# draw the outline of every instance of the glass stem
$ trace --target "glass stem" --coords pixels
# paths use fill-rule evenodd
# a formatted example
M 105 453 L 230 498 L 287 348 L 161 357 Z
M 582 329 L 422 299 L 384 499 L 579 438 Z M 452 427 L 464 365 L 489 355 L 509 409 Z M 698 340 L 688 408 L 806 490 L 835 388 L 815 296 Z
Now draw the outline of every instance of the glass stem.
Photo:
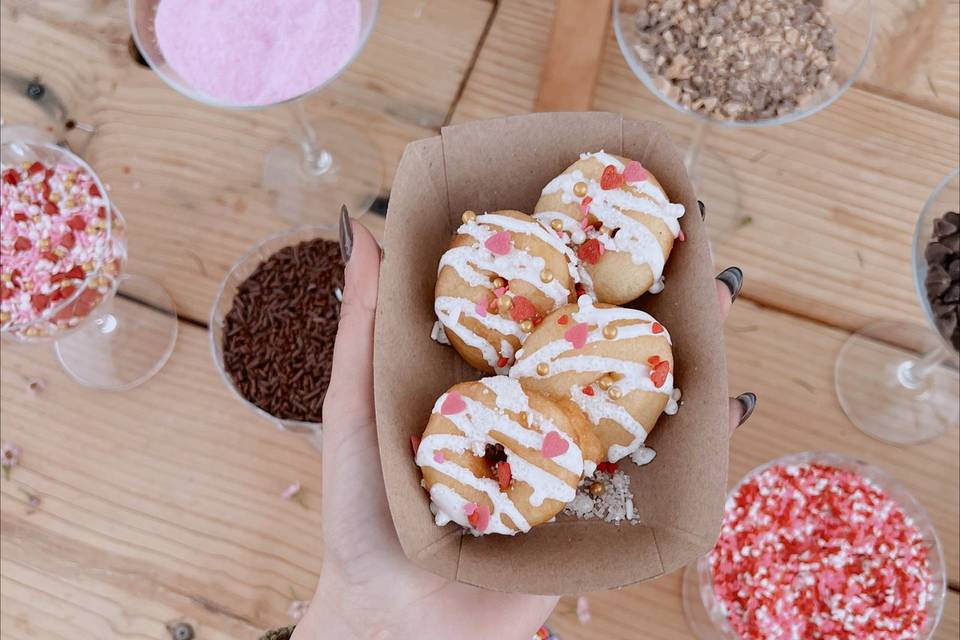
M 309 122 L 305 110 L 303 100 L 296 100 L 291 107 L 298 130 L 298 140 L 303 151 L 303 165 L 306 172 L 311 175 L 318 176 L 330 170 L 333 163 L 332 155 L 318 144 L 316 132 Z
M 694 184 L 698 187 L 699 177 L 698 164 L 705 140 L 707 123 L 701 119 L 698 119 L 692 138 L 687 148 L 684 158 L 684 165 L 687 172 Z
M 901 384 L 908 388 L 913 389 L 919 388 L 932 370 L 943 361 L 947 354 L 941 345 L 917 360 L 909 360 L 904 362 L 898 367 L 897 376 Z

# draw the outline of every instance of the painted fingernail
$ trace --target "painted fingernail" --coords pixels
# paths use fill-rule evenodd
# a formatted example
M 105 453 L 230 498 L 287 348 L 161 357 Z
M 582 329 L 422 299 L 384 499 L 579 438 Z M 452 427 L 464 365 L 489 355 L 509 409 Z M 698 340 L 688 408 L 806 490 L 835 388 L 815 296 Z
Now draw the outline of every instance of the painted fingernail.
M 753 412 L 756 406 L 757 400 L 757 395 L 751 392 L 747 392 L 737 396 L 736 400 L 740 403 L 742 410 L 741 416 L 738 423 L 738 427 L 746 422 Z
M 743 281 L 743 273 L 741 269 L 734 266 L 726 269 L 715 278 L 723 283 L 729 289 L 731 296 L 731 301 L 735 301 L 742 287 Z
M 702 220 L 705 219 L 705 204 L 700 200 L 697 201 L 701 216 Z
M 342 205 L 340 210 L 339 233 L 339 241 L 341 254 L 344 265 L 348 263 L 352 253 L 353 245 L 353 236 L 352 227 L 350 223 L 348 211 L 345 205 Z

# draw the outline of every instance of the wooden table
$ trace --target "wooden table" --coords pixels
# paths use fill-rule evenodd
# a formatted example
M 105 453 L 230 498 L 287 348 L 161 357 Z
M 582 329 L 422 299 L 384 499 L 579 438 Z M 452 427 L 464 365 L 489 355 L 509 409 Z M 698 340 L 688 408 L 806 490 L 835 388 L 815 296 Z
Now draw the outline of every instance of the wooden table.
M 99 129 L 83 153 L 107 183 L 130 225 L 130 270 L 161 280 L 175 298 L 181 317 L 179 341 L 170 362 L 151 382 L 128 393 L 100 394 L 71 384 L 45 347 L 2 346 L 2 439 L 23 447 L 23 462 L 0 488 L 0 638 L 165 638 L 169 622 L 188 620 L 203 639 L 253 638 L 260 629 L 285 624 L 291 599 L 309 597 L 320 569 L 319 509 L 321 488 L 318 452 L 294 435 L 274 431 L 235 401 L 219 379 L 209 356 L 205 323 L 215 289 L 224 272 L 253 242 L 284 227 L 259 188 L 260 154 L 289 126 L 283 111 L 225 112 L 190 102 L 130 60 L 124 3 L 117 0 L 2 0 L 2 70 L 26 77 L 38 75 L 71 117 Z M 919 497 L 938 527 L 945 548 L 951 588 L 938 638 L 956 638 L 960 628 L 960 437 L 956 428 L 930 443 L 908 447 L 887 446 L 862 435 L 843 415 L 833 390 L 833 363 L 846 337 L 873 318 L 922 320 L 910 276 L 910 238 L 919 209 L 936 182 L 957 162 L 960 124 L 960 6 L 956 0 L 892 0 L 878 3 L 878 44 L 863 78 L 831 108 L 796 124 L 758 131 L 710 132 L 708 171 L 736 175 L 739 190 L 708 202 L 708 222 L 726 226 L 715 236 L 716 268 L 738 263 L 747 279 L 727 326 L 732 395 L 750 389 L 761 398 L 755 417 L 732 439 L 731 482 L 764 460 L 792 451 L 816 449 L 850 453 L 893 472 Z M 374 136 L 386 162 L 386 185 L 406 142 L 436 133 L 443 124 L 530 111 L 534 102 L 553 12 L 550 0 L 392 0 L 385 2 L 370 44 L 343 77 L 307 103 L 310 113 L 361 123 Z M 679 603 L 679 574 L 610 593 L 587 594 L 593 621 L 579 623 L 573 598 L 565 598 L 549 622 L 562 638 L 690 638 Z M 611 34 L 607 44 L 592 108 L 662 120 L 681 143 L 690 133 L 690 122 L 652 97 L 628 69 Z M 48 114 L 5 84 L 2 108 L 6 123 L 51 123 Z M 281 499 L 280 492 L 294 480 L 305 486 L 305 506 Z M 23 487 L 43 497 L 39 511 L 28 513 Z M 738 219 L 713 221 L 709 211 L 736 210 Z M 43 379 L 47 389 L 32 396 L 26 386 L 30 379 Z M 383 219 L 368 215 L 364 221 L 381 234 Z

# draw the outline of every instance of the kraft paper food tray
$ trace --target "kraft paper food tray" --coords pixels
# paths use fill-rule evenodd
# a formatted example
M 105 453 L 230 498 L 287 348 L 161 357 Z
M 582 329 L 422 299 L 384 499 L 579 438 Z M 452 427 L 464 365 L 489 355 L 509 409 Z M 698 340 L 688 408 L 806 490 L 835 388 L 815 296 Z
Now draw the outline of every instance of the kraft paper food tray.
M 659 124 L 626 120 L 616 113 L 541 113 L 447 127 L 438 136 L 408 144 L 397 171 L 388 208 L 375 331 L 375 392 L 378 435 L 384 479 L 392 517 L 405 555 L 424 569 L 453 580 L 494 590 L 546 594 L 569 594 L 619 587 L 674 571 L 707 552 L 717 539 L 726 489 L 728 440 L 727 377 L 710 252 L 693 187 L 682 165 L 681 155 Z M 454 524 L 436 527 L 411 453 L 410 436 L 422 434 L 436 398 L 456 382 L 481 378 L 452 348 L 432 341 L 433 297 L 438 263 L 467 208 L 480 212 L 510 209 L 531 212 L 544 186 L 576 160 L 581 152 L 603 150 L 638 160 L 659 179 L 670 199 L 687 207 L 680 223 L 687 240 L 676 243 L 665 270 L 666 288 L 661 294 L 644 296 L 637 303 L 666 326 L 673 339 L 676 385 L 683 390 L 683 403 L 676 416 L 662 416 L 646 443 L 658 452 L 655 461 L 640 469 L 627 459 L 619 467 L 629 473 L 640 524 L 614 524 L 559 515 L 556 522 L 537 526 L 524 535 L 473 537 Z

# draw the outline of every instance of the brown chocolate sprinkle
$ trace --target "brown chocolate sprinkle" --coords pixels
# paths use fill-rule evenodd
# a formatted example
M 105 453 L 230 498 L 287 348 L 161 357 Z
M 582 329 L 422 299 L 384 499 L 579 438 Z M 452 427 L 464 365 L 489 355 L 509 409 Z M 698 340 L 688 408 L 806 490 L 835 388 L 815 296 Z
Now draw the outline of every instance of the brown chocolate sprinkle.
M 315 239 L 281 249 L 266 260 L 239 286 L 231 309 L 224 319 L 224 365 L 240 394 L 253 404 L 280 419 L 314 422 L 322 422 L 322 405 L 330 380 L 334 345 L 338 324 L 340 304 L 338 296 L 344 285 L 344 267 L 337 242 Z
M 942 335 L 948 339 L 956 350 L 960 351 L 960 212 L 948 212 L 934 221 L 932 239 L 927 245 L 924 253 L 928 268 L 925 284 L 927 296 L 931 306 L 935 323 Z

